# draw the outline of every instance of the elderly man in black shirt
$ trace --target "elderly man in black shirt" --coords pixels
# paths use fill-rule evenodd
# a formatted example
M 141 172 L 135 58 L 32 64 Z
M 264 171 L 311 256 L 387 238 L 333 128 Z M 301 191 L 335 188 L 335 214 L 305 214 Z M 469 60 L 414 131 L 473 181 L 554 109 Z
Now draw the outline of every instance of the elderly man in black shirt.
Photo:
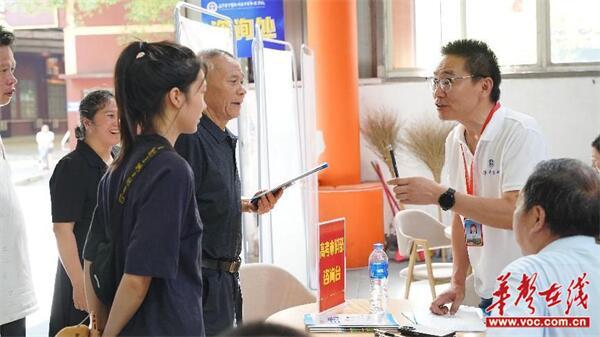
M 241 186 L 236 164 L 235 151 L 237 139 L 226 127 L 227 122 L 239 116 L 242 103 L 245 97 L 244 78 L 239 62 L 230 54 L 221 50 L 207 50 L 199 55 L 208 66 L 207 87 L 205 99 L 207 105 L 195 134 L 180 136 L 175 146 L 176 150 L 189 162 L 194 172 L 197 203 L 201 218 L 204 225 L 202 269 L 203 279 L 203 306 L 206 336 L 216 335 L 232 327 L 234 319 L 239 326 L 241 322 L 241 296 L 238 273 L 240 262 L 242 235 L 241 212 L 254 212 L 262 214 L 271 210 L 282 193 L 268 194 L 260 199 L 257 206 L 241 198 Z

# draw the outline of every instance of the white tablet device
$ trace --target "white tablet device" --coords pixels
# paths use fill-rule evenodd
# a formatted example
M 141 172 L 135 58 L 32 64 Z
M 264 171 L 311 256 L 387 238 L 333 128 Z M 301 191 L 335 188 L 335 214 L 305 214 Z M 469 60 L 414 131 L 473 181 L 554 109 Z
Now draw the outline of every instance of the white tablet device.
M 269 193 L 273 193 L 273 194 L 277 193 L 279 189 L 284 189 L 292 185 L 297 181 L 310 175 L 320 171 L 328 167 L 328 163 L 325 162 L 314 168 L 304 172 L 297 176 L 283 183 L 278 185 L 275 187 L 256 195 L 252 197 L 250 201 L 252 204 L 257 205 L 259 199 L 263 196 Z

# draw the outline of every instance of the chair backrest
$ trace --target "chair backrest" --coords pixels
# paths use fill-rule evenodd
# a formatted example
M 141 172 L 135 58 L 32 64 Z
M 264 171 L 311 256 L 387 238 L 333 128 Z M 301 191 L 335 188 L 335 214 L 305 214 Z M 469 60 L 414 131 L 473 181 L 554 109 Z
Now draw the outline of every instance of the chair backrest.
M 431 248 L 446 246 L 450 245 L 450 240 L 445 236 L 444 231 L 445 226 L 429 214 L 419 209 L 408 209 L 398 212 L 394 218 L 394 224 L 396 231 L 411 239 L 420 239 L 427 240 Z
M 240 270 L 240 282 L 242 291 L 243 303 L 243 320 L 246 321 L 264 320 L 274 313 L 293 306 L 316 302 L 316 296 L 291 274 L 285 270 L 275 265 L 260 263 L 243 264 Z

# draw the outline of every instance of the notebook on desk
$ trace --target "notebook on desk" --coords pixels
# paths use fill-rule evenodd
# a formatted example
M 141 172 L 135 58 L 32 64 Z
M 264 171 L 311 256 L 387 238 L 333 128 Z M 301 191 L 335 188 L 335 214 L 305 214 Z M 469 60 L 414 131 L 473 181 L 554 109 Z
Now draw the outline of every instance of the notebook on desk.
M 399 324 L 390 312 L 383 315 L 369 314 L 304 314 L 304 322 L 307 330 L 311 332 L 371 332 L 375 329 L 397 331 Z

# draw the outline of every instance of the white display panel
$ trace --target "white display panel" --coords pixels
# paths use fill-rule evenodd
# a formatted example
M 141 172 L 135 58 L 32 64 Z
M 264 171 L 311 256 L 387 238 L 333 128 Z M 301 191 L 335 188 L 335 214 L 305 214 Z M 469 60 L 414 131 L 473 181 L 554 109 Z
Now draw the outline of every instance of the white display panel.
M 301 53 L 302 102 L 303 112 L 301 121 L 302 139 L 304 159 L 305 166 L 310 167 L 317 165 L 318 157 L 323 149 L 323 143 L 321 133 L 317 131 L 316 124 L 316 105 L 314 56 L 311 50 L 303 45 Z M 317 289 L 318 284 L 317 269 L 317 229 L 319 220 L 318 195 L 318 176 L 310 176 L 306 182 L 305 189 L 305 212 L 307 239 L 307 257 L 308 283 L 309 288 L 313 289 Z
M 262 53 L 263 57 L 264 91 L 264 116 L 261 131 L 261 178 L 262 188 L 274 186 L 304 171 L 302 160 L 297 104 L 297 95 L 292 76 L 292 52 L 265 48 Z M 268 217 L 262 222 L 261 229 L 263 247 L 261 247 L 261 260 L 281 265 L 300 280 L 307 280 L 306 260 L 306 234 L 303 191 L 301 186 L 307 182 L 304 180 L 284 190 L 284 195 L 279 201 L 277 205 L 270 213 L 270 224 Z
M 212 49 L 219 49 L 227 51 L 233 54 L 233 44 L 232 33 L 229 28 L 218 27 L 195 20 L 190 19 L 180 16 L 179 19 L 179 42 L 188 47 L 197 53 L 203 50 Z

